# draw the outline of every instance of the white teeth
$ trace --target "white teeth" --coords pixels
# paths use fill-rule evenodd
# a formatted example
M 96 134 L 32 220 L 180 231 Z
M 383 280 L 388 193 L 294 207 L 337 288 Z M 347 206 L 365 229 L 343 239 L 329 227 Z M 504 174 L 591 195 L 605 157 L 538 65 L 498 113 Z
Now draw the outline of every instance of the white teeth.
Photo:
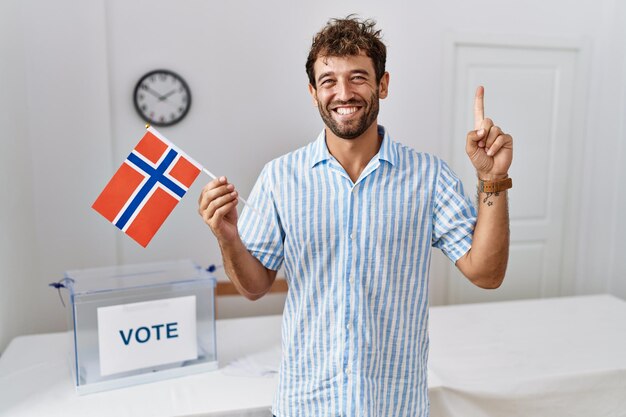
M 337 113 L 338 113 L 341 115 L 346 115 L 354 113 L 357 111 L 357 107 L 351 107 L 349 108 L 341 107 L 336 109 Z

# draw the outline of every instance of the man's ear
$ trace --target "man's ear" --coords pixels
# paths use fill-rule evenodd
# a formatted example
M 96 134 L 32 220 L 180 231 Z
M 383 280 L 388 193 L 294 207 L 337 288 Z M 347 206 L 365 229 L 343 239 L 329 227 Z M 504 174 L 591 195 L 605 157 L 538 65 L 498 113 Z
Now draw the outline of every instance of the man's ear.
M 386 98 L 388 94 L 388 90 L 389 82 L 390 77 L 388 72 L 385 72 L 381 78 L 379 85 L 379 97 L 380 99 L 384 99 Z
M 309 92 L 313 100 L 313 105 L 318 108 L 317 92 L 315 88 L 312 84 L 309 83 L 308 88 L 309 88 Z

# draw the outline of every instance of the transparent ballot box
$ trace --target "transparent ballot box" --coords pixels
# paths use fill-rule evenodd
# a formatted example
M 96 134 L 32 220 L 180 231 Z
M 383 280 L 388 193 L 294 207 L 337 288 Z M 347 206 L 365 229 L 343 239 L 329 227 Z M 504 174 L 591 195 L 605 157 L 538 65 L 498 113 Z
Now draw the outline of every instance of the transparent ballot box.
M 68 328 L 73 348 L 70 357 L 76 389 L 81 394 L 100 391 L 217 369 L 215 330 L 214 290 L 216 281 L 212 275 L 190 261 L 168 262 L 67 271 L 61 284 L 69 290 L 70 302 L 68 309 Z

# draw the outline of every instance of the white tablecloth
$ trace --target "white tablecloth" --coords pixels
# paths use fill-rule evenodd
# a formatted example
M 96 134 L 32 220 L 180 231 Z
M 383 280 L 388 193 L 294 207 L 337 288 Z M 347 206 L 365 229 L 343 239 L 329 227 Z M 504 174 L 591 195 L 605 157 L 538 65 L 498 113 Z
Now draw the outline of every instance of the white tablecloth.
M 440 307 L 431 308 L 430 326 L 431 338 L 429 370 L 429 387 L 432 417 L 542 417 L 626 417 L 626 302 L 609 295 L 552 299 Z M 13 417 L 40 416 L 122 417 L 163 416 L 267 416 L 278 379 L 237 376 L 224 372 L 224 366 L 236 359 L 274 347 L 280 341 L 280 315 L 217 321 L 219 370 L 211 372 L 78 397 L 73 387 L 67 362 L 66 335 L 61 333 L 17 337 L 0 358 L 0 415 Z
M 562 298 L 440 307 L 432 308 L 430 326 L 431 338 L 429 368 L 429 389 L 432 417 L 497 417 L 562 417 L 626 417 L 626 302 L 612 296 L 587 296 Z
M 273 347 L 280 342 L 280 315 L 240 319 L 216 320 L 217 350 L 220 369 L 213 371 L 114 390 L 80 396 L 76 394 L 67 360 L 68 338 L 66 333 L 57 333 L 18 337 L 13 340 L 0 358 L 0 416 L 5 417 L 162 417 L 177 416 L 264 417 L 271 416 L 270 408 L 278 378 L 268 378 L 233 376 L 223 373 L 223 367 L 236 359 Z

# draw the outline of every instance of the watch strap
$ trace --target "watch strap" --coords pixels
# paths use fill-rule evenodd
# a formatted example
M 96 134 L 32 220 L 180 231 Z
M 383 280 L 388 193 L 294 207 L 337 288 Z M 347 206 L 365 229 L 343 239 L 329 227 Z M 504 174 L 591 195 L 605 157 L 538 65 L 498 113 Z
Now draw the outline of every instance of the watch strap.
M 492 181 L 485 180 L 479 179 L 478 184 L 478 191 L 484 193 L 494 193 L 504 191 L 508 189 L 512 188 L 512 179 L 509 177 L 503 179 Z

